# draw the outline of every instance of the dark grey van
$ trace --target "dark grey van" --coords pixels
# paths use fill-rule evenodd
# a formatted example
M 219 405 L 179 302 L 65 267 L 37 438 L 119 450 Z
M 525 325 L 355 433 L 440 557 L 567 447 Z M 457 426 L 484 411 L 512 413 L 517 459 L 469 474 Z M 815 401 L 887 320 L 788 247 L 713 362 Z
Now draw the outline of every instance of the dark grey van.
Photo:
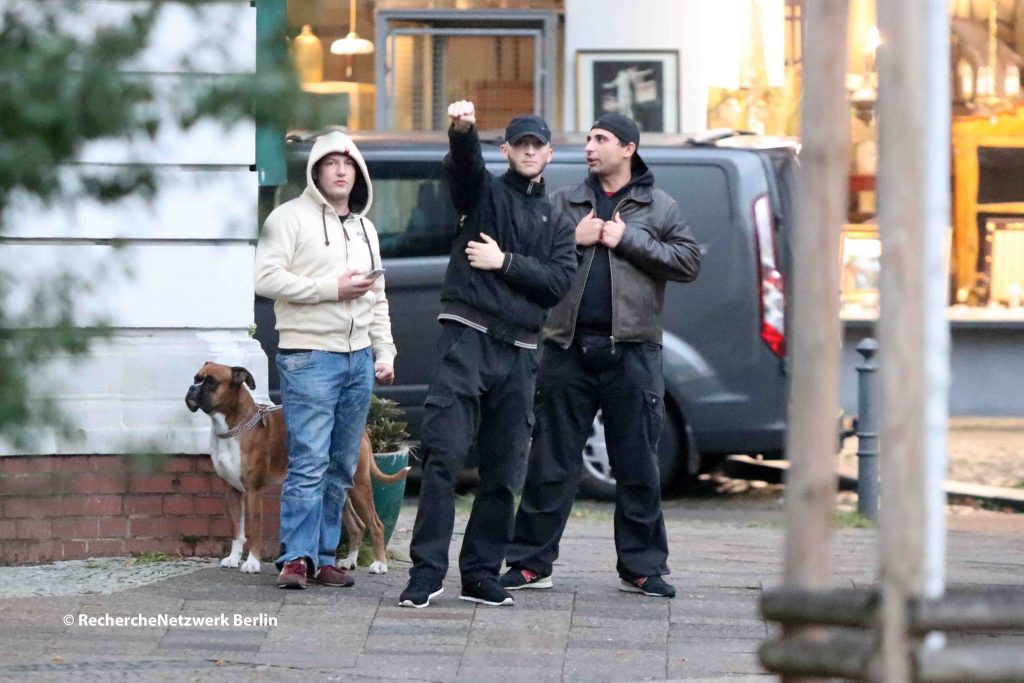
M 656 184 L 675 198 L 698 240 L 704 257 L 699 278 L 691 284 L 668 283 L 663 317 L 667 419 L 660 450 L 663 484 L 666 489 L 699 472 L 701 462 L 736 453 L 779 456 L 784 448 L 786 407 L 784 282 L 790 268 L 786 235 L 792 224 L 793 173 L 797 147 L 791 142 L 742 136 L 703 141 L 683 137 L 644 134 L 641 153 L 654 175 Z M 374 200 L 370 215 L 379 232 L 397 353 L 395 386 L 378 388 L 379 395 L 397 400 L 407 411 L 412 434 L 416 437 L 441 327 L 436 321 L 441 288 L 456 223 L 440 164 L 448 147 L 445 133 L 354 134 L 374 182 Z M 582 181 L 586 173 L 583 134 L 568 134 L 554 138 L 555 157 L 544 174 L 550 190 Z M 605 498 L 615 491 L 604 444 L 600 414 L 584 453 L 583 492 Z M 289 183 L 263 202 L 267 209 L 302 192 L 311 140 L 293 139 L 289 142 Z M 271 301 L 256 297 L 257 337 L 272 360 L 277 344 Z M 507 167 L 499 152 L 500 135 L 483 133 L 485 159 L 491 172 L 499 174 Z M 270 362 L 271 396 L 279 397 L 274 362 Z

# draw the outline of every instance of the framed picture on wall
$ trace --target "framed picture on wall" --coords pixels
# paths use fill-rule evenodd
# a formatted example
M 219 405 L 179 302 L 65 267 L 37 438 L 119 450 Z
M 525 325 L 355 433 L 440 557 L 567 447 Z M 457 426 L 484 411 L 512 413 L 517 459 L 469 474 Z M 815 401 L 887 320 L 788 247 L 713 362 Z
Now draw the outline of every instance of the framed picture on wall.
M 882 248 L 878 225 L 873 223 L 845 224 L 842 228 L 840 242 L 840 268 L 841 302 L 843 308 L 848 310 L 865 309 L 877 311 L 879 303 L 879 284 Z M 942 246 L 943 279 L 947 289 L 950 282 L 950 272 L 952 236 L 952 228 L 945 228 Z
M 841 235 L 840 254 L 842 304 L 871 308 L 878 306 L 881 245 L 877 226 L 869 224 L 848 224 L 843 227 Z
M 576 52 L 577 84 L 577 122 L 579 130 L 588 130 L 592 122 L 602 114 L 608 112 L 618 112 L 635 120 L 641 131 L 679 133 L 679 51 L 636 50 L 632 51 L 582 50 Z

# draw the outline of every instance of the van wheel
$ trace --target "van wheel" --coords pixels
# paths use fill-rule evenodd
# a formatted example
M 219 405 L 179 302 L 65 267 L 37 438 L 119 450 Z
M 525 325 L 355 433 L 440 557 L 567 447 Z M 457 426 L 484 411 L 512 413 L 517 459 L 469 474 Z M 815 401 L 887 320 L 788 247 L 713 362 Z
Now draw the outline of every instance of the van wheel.
M 615 500 L 615 480 L 612 474 L 605 440 L 603 414 L 598 411 L 582 455 L 583 461 L 582 475 L 578 487 L 579 493 L 584 496 L 600 500 Z M 680 446 L 680 421 L 671 407 L 666 405 L 666 414 L 662 433 L 659 443 L 658 458 L 661 475 L 661 487 L 663 494 L 675 490 L 685 457 Z

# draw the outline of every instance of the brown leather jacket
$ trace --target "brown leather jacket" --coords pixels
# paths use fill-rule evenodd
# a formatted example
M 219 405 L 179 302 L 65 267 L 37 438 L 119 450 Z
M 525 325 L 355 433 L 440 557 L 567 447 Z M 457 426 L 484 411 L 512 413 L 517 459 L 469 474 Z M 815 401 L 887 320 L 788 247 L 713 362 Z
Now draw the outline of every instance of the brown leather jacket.
M 666 281 L 690 282 L 698 276 L 701 258 L 700 250 L 691 230 L 684 221 L 678 203 L 663 191 L 649 186 L 633 186 L 617 207 L 626 228 L 619 244 L 609 252 L 611 270 L 612 304 L 612 336 L 617 341 L 631 342 L 646 341 L 661 345 L 662 331 L 660 323 Z M 567 349 L 572 344 L 578 310 L 595 251 L 595 246 L 576 248 L 579 264 L 576 278 L 568 294 L 549 313 L 543 334 L 545 340 Z M 574 226 L 595 207 L 593 192 L 584 182 L 577 186 L 560 189 L 551 196 L 553 214 L 565 213 Z

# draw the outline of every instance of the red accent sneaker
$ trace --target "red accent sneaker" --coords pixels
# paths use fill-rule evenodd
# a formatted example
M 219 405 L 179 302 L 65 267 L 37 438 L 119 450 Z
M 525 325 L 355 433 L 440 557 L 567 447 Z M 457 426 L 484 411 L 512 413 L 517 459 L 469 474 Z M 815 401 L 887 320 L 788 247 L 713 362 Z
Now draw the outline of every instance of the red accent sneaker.
M 305 589 L 307 584 L 307 566 L 305 558 L 296 558 L 285 563 L 277 579 L 277 587 L 288 589 Z
M 642 576 L 627 579 L 622 577 L 619 589 L 626 592 L 641 593 L 648 596 L 671 598 L 675 598 L 676 592 L 675 587 L 668 583 L 660 576 L 654 575 L 646 577 Z
M 507 590 L 517 590 L 526 588 L 535 589 L 551 588 L 554 585 L 550 576 L 541 576 L 536 573 L 526 569 L 511 569 L 502 575 L 499 580 L 501 587 Z
M 317 583 L 327 586 L 336 587 L 351 587 L 354 583 L 353 578 L 347 575 L 346 571 L 333 565 L 323 565 L 317 569 L 312 580 Z

